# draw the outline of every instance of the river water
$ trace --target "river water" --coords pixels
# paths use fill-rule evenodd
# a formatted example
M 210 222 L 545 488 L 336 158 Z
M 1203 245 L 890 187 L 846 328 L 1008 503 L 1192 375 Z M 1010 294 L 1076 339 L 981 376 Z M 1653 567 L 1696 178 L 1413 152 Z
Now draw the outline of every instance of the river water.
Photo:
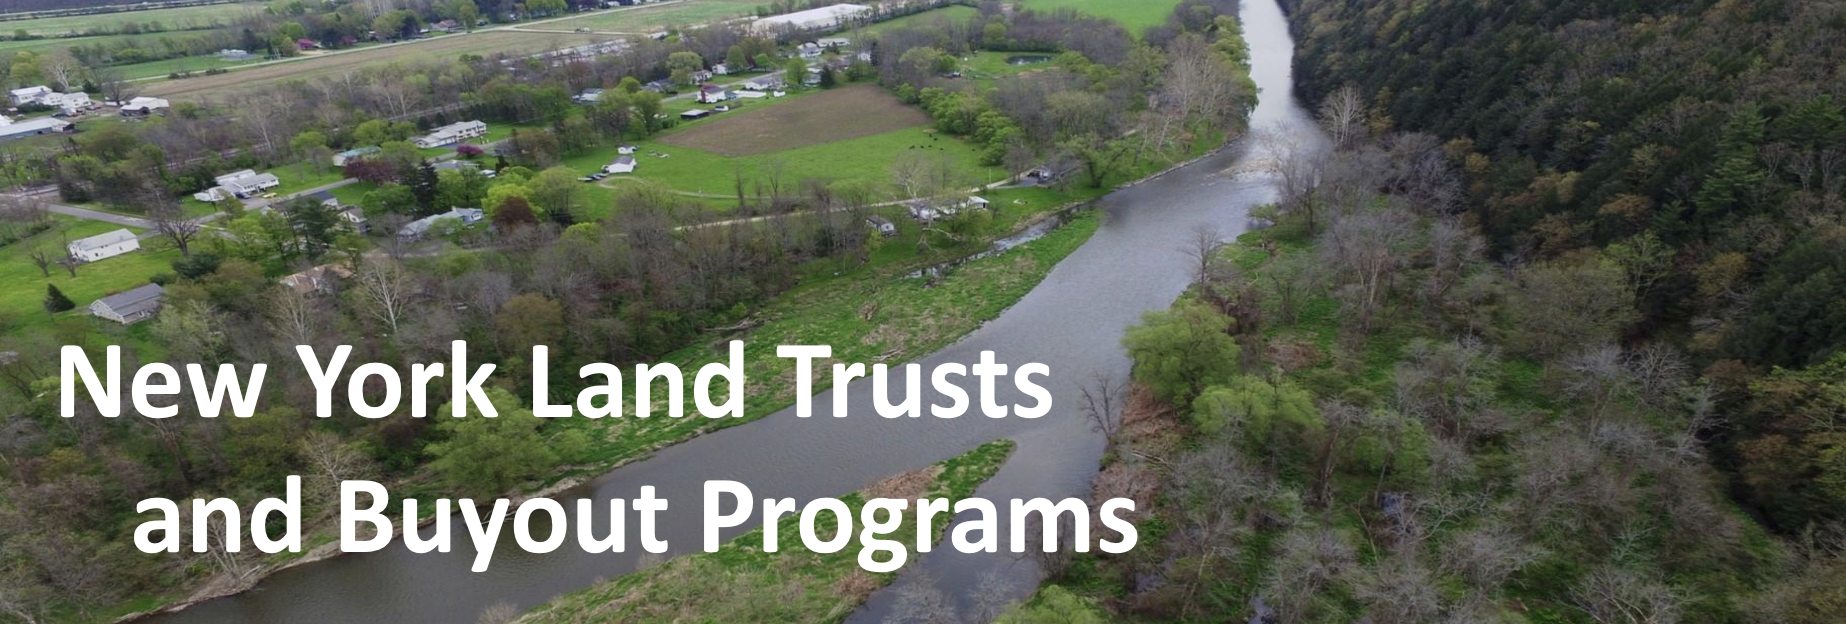
M 1238 146 L 1098 200 L 1106 218 L 1094 237 L 1057 266 L 1038 287 L 996 319 L 953 345 L 918 361 L 926 371 L 944 362 L 974 363 L 985 349 L 1010 366 L 1036 361 L 1051 366 L 1051 377 L 1037 380 L 1053 393 L 1055 409 L 1042 419 L 990 419 L 973 412 L 956 420 L 878 418 L 873 411 L 870 382 L 847 385 L 851 418 L 831 418 L 832 391 L 815 397 L 815 418 L 796 419 L 791 408 L 746 425 L 714 432 L 659 452 L 555 497 L 573 510 L 577 499 L 634 498 L 646 484 L 671 501 L 659 531 L 678 555 L 698 550 L 701 541 L 699 492 L 707 479 L 737 480 L 749 486 L 755 497 L 793 497 L 800 501 L 837 496 L 897 473 L 924 467 L 994 439 L 1010 438 L 1019 444 L 1012 458 L 977 494 L 1000 503 L 1012 498 L 1085 496 L 1102 452 L 1102 441 L 1078 412 L 1077 386 L 1097 372 L 1125 376 L 1130 365 L 1119 344 L 1124 330 L 1148 310 L 1166 308 L 1188 283 L 1188 268 L 1180 249 L 1198 224 L 1213 224 L 1229 238 L 1245 230 L 1248 208 L 1273 200 L 1273 186 L 1249 165 L 1264 157 L 1248 140 Z M 637 553 L 591 555 L 576 548 L 573 536 L 557 553 L 527 554 L 503 534 L 488 572 L 469 572 L 474 553 L 465 528 L 455 526 L 453 552 L 412 554 L 399 542 L 379 552 L 347 555 L 281 572 L 250 591 L 154 618 L 163 624 L 253 622 L 284 624 L 391 623 L 467 624 L 496 602 L 528 610 L 548 599 L 633 570 Z M 1243 17 L 1261 102 L 1251 119 L 1254 129 L 1315 133 L 1309 118 L 1292 96 L 1292 41 L 1275 0 L 1245 0 Z M 950 596 L 967 596 L 989 570 L 1013 582 L 1020 596 L 1029 593 L 1038 575 L 1032 564 L 1005 554 L 968 556 L 944 545 L 912 562 L 893 586 L 929 581 Z M 852 621 L 878 622 L 893 609 L 897 592 L 889 588 L 875 593 Z M 1000 404 L 1033 404 L 1004 381 L 996 387 Z M 629 551 L 639 551 L 630 521 Z M 758 524 L 754 520 L 731 532 L 733 536 Z M 925 404 L 936 400 L 925 381 Z M 723 593 L 722 581 L 714 580 L 710 591 Z

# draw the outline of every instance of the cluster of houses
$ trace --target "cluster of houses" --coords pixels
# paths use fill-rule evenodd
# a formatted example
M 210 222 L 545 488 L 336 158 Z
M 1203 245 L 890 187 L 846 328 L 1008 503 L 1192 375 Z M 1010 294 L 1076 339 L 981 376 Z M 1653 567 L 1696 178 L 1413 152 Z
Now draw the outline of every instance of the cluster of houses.
M 963 198 L 935 199 L 917 199 L 904 203 L 910 216 L 920 221 L 933 221 L 941 218 L 954 216 L 963 210 L 972 209 L 987 209 L 990 201 L 978 196 L 970 196 Z
M 245 169 L 218 176 L 214 180 L 214 186 L 203 191 L 194 194 L 193 198 L 203 202 L 213 203 L 230 198 L 247 198 L 258 195 L 280 185 L 279 180 L 274 174 L 260 173 L 249 169 Z
M 420 148 L 432 148 L 455 144 L 475 138 L 485 136 L 488 129 L 487 124 L 478 120 L 470 120 L 450 124 L 433 129 L 427 134 L 412 138 L 412 143 Z
M 15 107 L 37 105 L 55 108 L 61 113 L 67 115 L 75 115 L 95 108 L 99 105 L 86 93 L 80 91 L 73 93 L 62 93 L 42 85 L 11 90 L 9 97 L 10 103 Z

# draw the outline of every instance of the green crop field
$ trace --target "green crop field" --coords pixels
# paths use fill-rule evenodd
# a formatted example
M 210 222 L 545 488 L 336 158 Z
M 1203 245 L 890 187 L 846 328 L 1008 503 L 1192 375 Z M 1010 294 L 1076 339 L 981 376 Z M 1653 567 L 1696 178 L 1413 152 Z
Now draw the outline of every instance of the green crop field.
M 1051 11 L 1061 9 L 1071 9 L 1078 12 L 1114 20 L 1121 24 L 1132 34 L 1138 35 L 1148 27 L 1164 23 L 1174 7 L 1180 4 L 1178 0 L 1022 0 L 1019 6 L 1034 10 Z
M 236 2 L 223 4 L 117 12 L 101 14 L 0 21 L 0 33 L 10 34 L 22 30 L 32 35 L 45 36 L 87 32 L 93 29 L 115 32 L 124 22 L 144 25 L 157 24 L 158 28 L 145 30 L 176 30 L 228 25 L 235 22 L 246 13 L 261 11 L 263 5 L 258 2 Z
M 680 0 L 668 3 L 607 11 L 574 19 L 551 21 L 520 28 L 534 30 L 568 30 L 583 28 L 598 32 L 629 33 L 648 33 L 672 27 L 699 25 L 732 18 L 754 15 L 756 7 L 766 4 L 763 0 Z

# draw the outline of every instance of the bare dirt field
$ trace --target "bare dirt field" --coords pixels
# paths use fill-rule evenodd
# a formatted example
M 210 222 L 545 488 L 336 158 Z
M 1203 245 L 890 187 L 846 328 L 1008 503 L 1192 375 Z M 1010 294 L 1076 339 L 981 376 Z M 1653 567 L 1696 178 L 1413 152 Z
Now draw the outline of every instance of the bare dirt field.
M 764 106 L 726 114 L 718 119 L 661 138 L 659 142 L 707 151 L 727 156 L 742 156 L 780 151 L 818 144 L 873 135 L 930 123 L 931 119 L 923 111 L 906 105 L 879 87 L 862 85 L 842 88 L 805 98 L 790 105 Z
M 199 100 L 267 86 L 288 80 L 307 80 L 353 71 L 368 65 L 428 59 L 454 58 L 467 54 L 486 55 L 498 52 L 526 54 L 608 40 L 608 36 L 573 34 L 540 33 L 501 30 L 495 31 L 442 36 L 424 41 L 329 54 L 299 60 L 261 65 L 222 74 L 151 82 L 141 89 L 145 95 Z

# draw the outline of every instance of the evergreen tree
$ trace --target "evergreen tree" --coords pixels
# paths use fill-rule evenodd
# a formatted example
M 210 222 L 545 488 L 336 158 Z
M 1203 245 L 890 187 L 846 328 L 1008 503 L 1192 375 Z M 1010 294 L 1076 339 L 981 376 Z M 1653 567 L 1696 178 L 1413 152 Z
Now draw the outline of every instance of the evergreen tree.
M 46 297 L 43 302 L 44 308 L 50 313 L 54 313 L 66 311 L 75 308 L 75 305 L 56 285 L 48 284 Z
M 416 199 L 417 204 L 426 214 L 436 212 L 438 208 L 434 204 L 437 193 L 438 176 L 433 166 L 425 159 L 411 174 L 407 185 L 411 190 Z

